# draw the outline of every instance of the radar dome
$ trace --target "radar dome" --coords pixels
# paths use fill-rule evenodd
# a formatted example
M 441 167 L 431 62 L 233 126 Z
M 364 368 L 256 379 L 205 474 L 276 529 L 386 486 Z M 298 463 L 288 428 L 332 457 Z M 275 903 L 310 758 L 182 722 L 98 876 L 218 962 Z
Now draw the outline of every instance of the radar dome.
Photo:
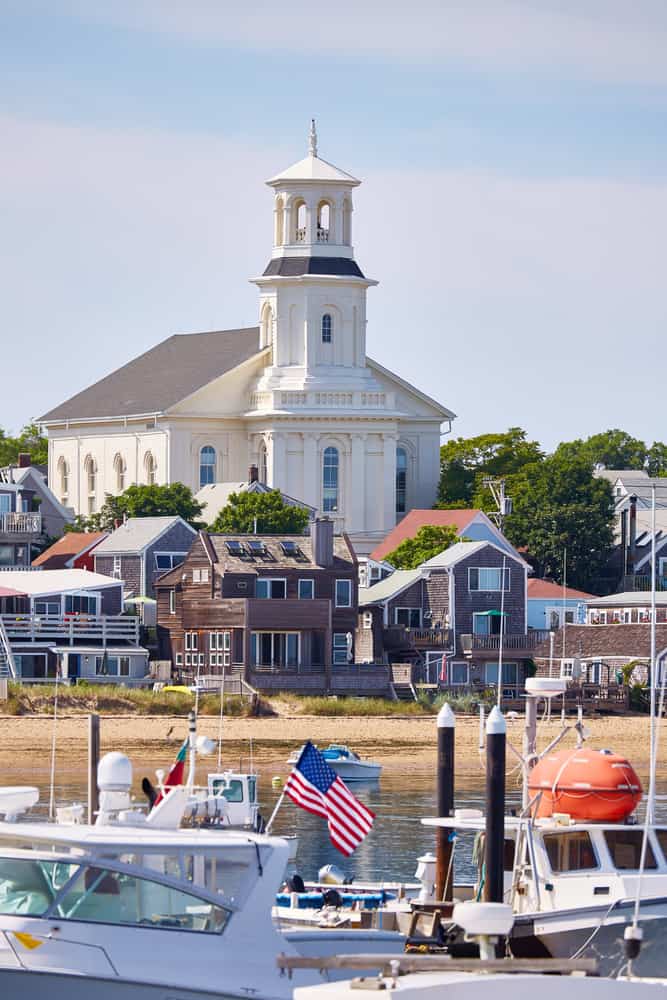
M 119 752 L 111 752 L 104 755 L 99 762 L 97 774 L 98 786 L 101 791 L 127 791 L 131 788 L 133 775 L 131 761 L 127 756 Z

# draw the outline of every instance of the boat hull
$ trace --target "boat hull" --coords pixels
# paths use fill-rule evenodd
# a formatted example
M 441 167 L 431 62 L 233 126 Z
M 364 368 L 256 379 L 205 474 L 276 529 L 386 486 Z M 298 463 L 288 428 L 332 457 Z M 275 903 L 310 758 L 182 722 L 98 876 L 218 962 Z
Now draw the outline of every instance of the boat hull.
M 51 971 L 0 968 L 0 996 L 5 1000 L 79 1000 L 89 1000 L 93 997 L 97 1000 L 176 1000 L 230 1000 L 235 1000 L 242 994 L 233 994 L 218 990 L 212 991 L 191 990 L 172 986 L 142 983 L 117 978 L 111 979 Z
M 632 922 L 634 904 L 633 900 L 625 900 L 612 907 L 592 907 L 517 917 L 511 937 L 511 951 L 517 957 L 542 957 L 569 958 L 575 956 L 584 958 L 595 957 L 599 964 L 599 972 L 601 976 L 617 974 L 625 963 L 623 948 L 624 929 Z M 644 935 L 640 955 L 633 963 L 633 970 L 636 975 L 644 977 L 667 977 L 667 897 L 641 901 L 640 924 Z
M 353 781 L 374 781 L 379 779 L 382 769 L 382 765 L 368 762 L 341 759 L 339 760 L 326 760 L 330 767 L 346 782 Z

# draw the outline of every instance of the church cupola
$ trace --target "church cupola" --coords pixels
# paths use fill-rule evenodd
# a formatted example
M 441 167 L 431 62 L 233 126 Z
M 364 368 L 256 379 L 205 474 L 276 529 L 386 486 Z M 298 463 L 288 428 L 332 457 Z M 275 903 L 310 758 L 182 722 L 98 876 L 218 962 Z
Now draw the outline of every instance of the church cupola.
M 274 242 L 271 262 L 264 275 L 334 274 L 364 277 L 353 259 L 352 236 L 352 189 L 360 184 L 359 180 L 318 156 L 317 133 L 313 119 L 310 126 L 308 156 L 270 179 L 267 184 L 275 190 L 274 211 Z

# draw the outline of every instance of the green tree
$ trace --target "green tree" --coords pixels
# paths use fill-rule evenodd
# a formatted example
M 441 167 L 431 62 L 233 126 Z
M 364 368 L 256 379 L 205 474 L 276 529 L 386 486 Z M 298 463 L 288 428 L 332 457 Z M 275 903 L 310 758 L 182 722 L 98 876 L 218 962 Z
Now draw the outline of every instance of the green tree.
M 455 526 L 447 525 L 443 526 L 425 525 L 419 529 L 414 537 L 403 540 L 396 549 L 385 556 L 385 561 L 389 562 L 397 569 L 414 569 L 459 541 L 468 539 L 459 539 Z
M 247 491 L 231 494 L 227 504 L 220 512 L 210 527 L 211 532 L 230 533 L 254 533 L 256 520 L 256 529 L 258 534 L 302 534 L 308 524 L 310 515 L 307 509 L 297 506 L 291 506 L 285 503 L 279 490 L 276 489 L 261 493 Z
M 558 452 L 525 468 L 512 481 L 513 514 L 505 520 L 504 532 L 515 546 L 525 548 L 538 574 L 562 582 L 564 550 L 567 550 L 567 583 L 585 589 L 593 587 L 596 578 L 602 576 L 613 546 L 613 502 L 611 486 L 606 480 L 593 477 L 590 463 L 582 458 L 573 459 Z
M 0 428 L 0 466 L 13 465 L 17 464 L 19 452 L 30 453 L 32 464 L 46 465 L 48 460 L 48 446 L 47 439 L 41 435 L 38 425 L 34 424 L 25 425 L 17 436 L 7 435 L 4 430 Z
M 111 530 L 126 517 L 179 516 L 194 527 L 201 526 L 200 516 L 204 506 L 195 500 L 190 489 L 181 483 L 175 483 L 168 485 L 133 485 L 118 496 L 106 495 L 104 504 L 99 512 L 87 518 L 78 517 L 73 530 Z
M 631 469 L 640 470 L 644 468 L 648 460 L 649 450 L 644 442 L 619 429 L 613 429 L 590 436 L 584 440 L 580 439 L 560 444 L 554 453 L 569 460 L 582 460 L 593 466 L 599 465 L 611 469 Z M 660 445 L 658 441 L 654 447 Z
M 492 504 L 488 493 L 483 489 L 482 480 L 486 477 L 501 477 L 508 478 L 516 474 L 526 465 L 541 460 L 543 454 L 538 442 L 527 440 L 526 431 L 514 426 L 505 432 L 485 434 L 470 438 L 459 438 L 448 442 L 441 447 L 441 469 L 438 499 L 438 506 L 451 507 L 456 505 L 469 506 L 473 503 L 488 507 Z

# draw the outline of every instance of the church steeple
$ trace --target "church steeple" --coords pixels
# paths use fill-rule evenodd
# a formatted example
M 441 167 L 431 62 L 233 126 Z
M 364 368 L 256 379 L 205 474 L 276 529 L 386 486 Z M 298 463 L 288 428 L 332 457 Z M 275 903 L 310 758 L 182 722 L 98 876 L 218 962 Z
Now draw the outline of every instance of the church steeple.
M 309 155 L 313 157 L 317 157 L 317 135 L 316 128 L 315 119 L 311 119 L 311 124 L 309 136 Z

